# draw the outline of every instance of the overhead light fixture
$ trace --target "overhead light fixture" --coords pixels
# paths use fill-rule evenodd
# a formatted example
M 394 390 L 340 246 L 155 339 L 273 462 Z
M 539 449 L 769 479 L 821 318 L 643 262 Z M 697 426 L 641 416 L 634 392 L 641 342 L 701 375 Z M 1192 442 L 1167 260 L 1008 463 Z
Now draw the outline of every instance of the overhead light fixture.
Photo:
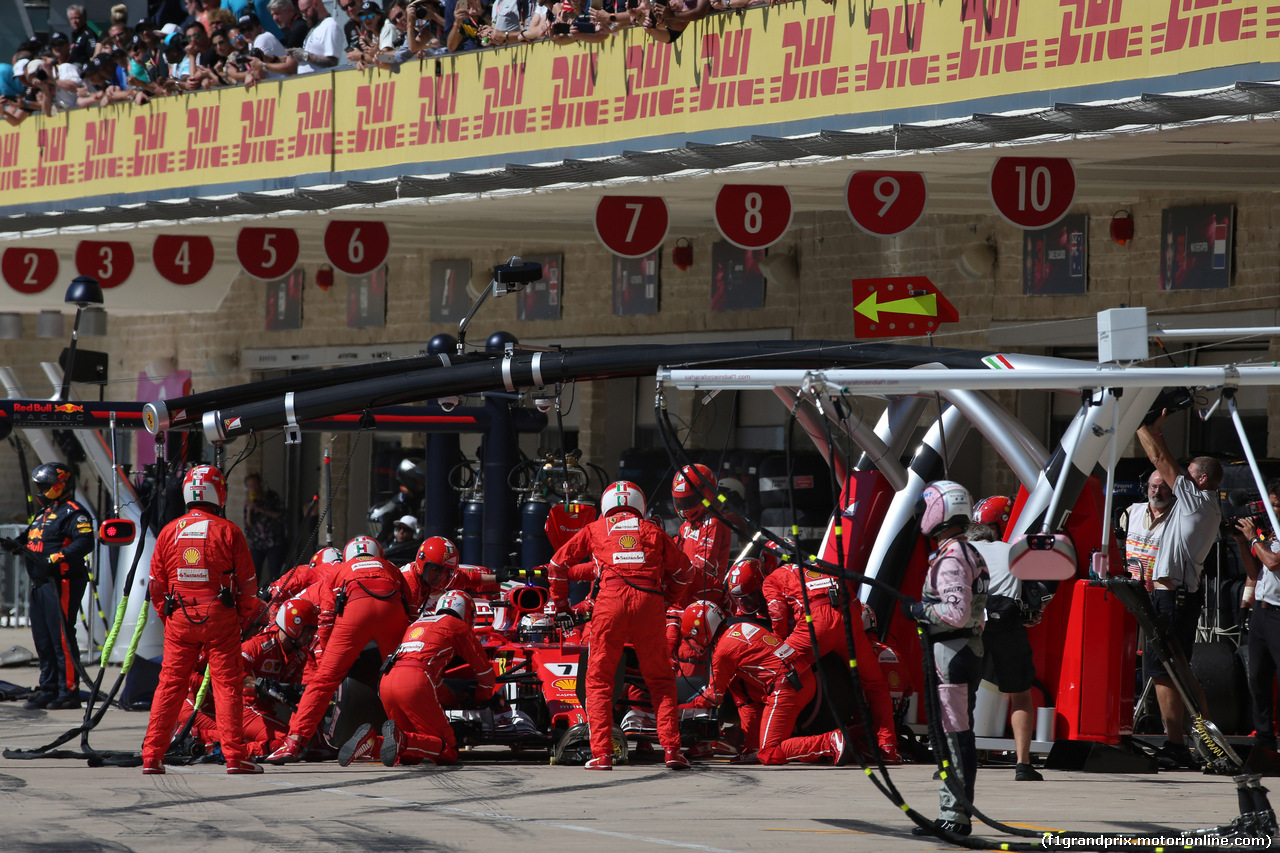
M 800 272 L 799 261 L 795 248 L 791 247 L 787 252 L 779 252 L 767 254 L 760 262 L 760 268 L 765 277 L 776 284 L 788 287 L 797 287 L 800 281 Z
M 64 315 L 59 311 L 46 310 L 41 312 L 37 315 L 36 334 L 38 338 L 49 339 L 59 339 L 65 335 L 65 322 Z
M 15 313 L 0 313 L 0 339 L 9 340 L 21 339 L 23 335 L 23 318 L 21 314 Z
M 978 244 L 974 244 L 966 248 L 957 259 L 956 266 L 958 270 L 966 279 L 975 280 L 989 275 L 995 267 L 997 258 L 995 247 L 989 241 Z
M 1135 231 L 1134 221 L 1131 212 L 1127 210 L 1120 210 L 1114 214 L 1109 226 L 1110 235 L 1113 241 L 1123 246 L 1133 239 Z
M 67 361 L 58 400 L 66 401 L 69 396 L 71 378 L 74 374 L 75 357 L 83 313 L 92 306 L 101 306 L 104 301 L 103 289 L 95 277 L 80 275 L 72 280 L 64 296 L 64 303 L 76 305 L 76 311 Z

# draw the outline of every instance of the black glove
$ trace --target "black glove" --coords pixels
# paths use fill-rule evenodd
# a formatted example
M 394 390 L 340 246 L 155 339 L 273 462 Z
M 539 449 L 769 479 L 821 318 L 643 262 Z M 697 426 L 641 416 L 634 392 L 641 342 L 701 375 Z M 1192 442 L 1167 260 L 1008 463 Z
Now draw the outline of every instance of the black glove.
M 907 619 L 916 622 L 923 620 L 926 616 L 925 604 L 909 599 L 903 599 L 899 602 L 901 611 Z
M 0 538 L 0 548 L 9 553 L 15 555 L 20 553 L 25 549 L 25 544 L 20 540 L 16 538 Z
M 500 567 L 494 570 L 495 579 L 497 583 L 502 584 L 512 579 L 512 573 L 510 569 Z
M 572 631 L 575 625 L 575 621 L 574 614 L 569 611 L 562 611 L 555 614 L 555 622 L 562 632 L 567 632 Z

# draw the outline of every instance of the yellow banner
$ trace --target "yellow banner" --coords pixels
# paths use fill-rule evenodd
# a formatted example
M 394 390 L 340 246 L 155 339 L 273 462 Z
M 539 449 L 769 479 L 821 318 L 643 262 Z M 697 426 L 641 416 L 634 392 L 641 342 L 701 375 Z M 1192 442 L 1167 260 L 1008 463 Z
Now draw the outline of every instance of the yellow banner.
M 1159 91 L 1185 89 L 1193 72 L 1231 68 L 1219 83 L 1266 78 L 1279 57 L 1280 9 L 1238 0 L 950 0 L 909 3 L 862 0 L 828 5 L 812 0 L 710 18 L 692 25 L 674 46 L 655 42 L 633 29 L 597 47 L 541 45 L 455 55 L 408 64 L 398 73 L 348 70 L 285 80 L 251 89 L 225 89 L 133 105 L 75 111 L 0 130 L 0 208 L 15 210 L 78 198 L 111 205 L 161 192 L 168 196 L 308 185 L 616 153 L 626 148 L 671 147 L 692 139 L 726 141 L 760 133 L 782 135 L 907 120 L 903 111 L 987 99 L 981 110 L 1028 105 L 1010 96 L 1070 89 L 1074 99 L 1112 96 L 1102 84 L 1158 80 Z M 1048 95 L 1030 99 L 1046 107 L 1054 100 Z

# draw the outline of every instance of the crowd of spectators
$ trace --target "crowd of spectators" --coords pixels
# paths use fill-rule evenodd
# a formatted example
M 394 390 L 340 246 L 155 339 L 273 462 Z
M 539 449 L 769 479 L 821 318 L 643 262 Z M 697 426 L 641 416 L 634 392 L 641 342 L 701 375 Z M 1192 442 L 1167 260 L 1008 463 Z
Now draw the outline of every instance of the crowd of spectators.
M 154 97 L 225 86 L 254 86 L 263 82 L 345 66 L 395 68 L 408 61 L 457 52 L 549 40 L 559 44 L 604 42 L 628 27 L 639 27 L 657 41 L 675 42 L 688 24 L 712 12 L 769 4 L 778 0 L 384 0 L 385 7 L 374 0 L 185 0 L 185 21 L 160 23 L 150 17 L 129 25 L 126 5 L 113 6 L 109 22 L 91 22 L 78 4 L 67 8 L 68 32 L 51 32 L 47 40 L 32 38 L 20 44 L 10 64 L 0 63 L 0 116 L 14 126 L 36 112 L 51 116 L 66 110 L 125 101 L 144 104 Z

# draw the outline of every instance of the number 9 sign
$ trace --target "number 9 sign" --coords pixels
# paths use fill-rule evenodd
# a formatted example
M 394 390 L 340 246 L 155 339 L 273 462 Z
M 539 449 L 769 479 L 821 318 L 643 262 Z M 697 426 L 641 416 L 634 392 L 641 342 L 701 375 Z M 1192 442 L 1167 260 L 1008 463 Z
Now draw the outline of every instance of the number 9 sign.
M 0 271 L 9 285 L 18 292 L 29 295 L 39 293 L 48 288 L 56 279 L 59 268 L 59 262 L 56 252 L 52 249 L 10 247 L 6 249 L 0 257 Z
M 236 244 L 237 258 L 243 270 L 253 277 L 264 280 L 273 280 L 281 278 L 293 269 L 297 262 L 300 251 L 299 240 L 294 229 L 246 227 L 239 232 Z
M 334 268 L 346 274 L 355 276 L 367 274 L 381 266 L 385 261 L 389 252 L 389 234 L 384 223 L 371 221 L 331 221 L 326 228 L 323 243 L 327 258 Z
M 725 185 L 720 189 L 715 202 L 715 216 L 717 227 L 724 238 L 737 247 L 745 249 L 763 249 L 776 243 L 785 233 L 791 222 L 792 208 L 788 190 L 781 185 Z
M 131 243 L 118 241 L 85 241 L 79 242 L 75 254 L 75 265 L 79 274 L 96 278 L 102 287 L 107 289 L 117 287 L 128 279 L 134 268 L 135 260 Z
M 152 262 L 158 273 L 169 282 L 179 285 L 190 285 L 200 281 L 210 272 L 214 259 L 214 248 L 211 240 L 208 236 L 158 235 L 152 247 Z
M 927 201 L 927 185 L 922 174 L 913 172 L 859 171 L 850 175 L 846 185 L 846 197 L 847 211 L 855 225 L 866 233 L 876 236 L 886 237 L 904 233 L 916 224 L 924 213 Z

